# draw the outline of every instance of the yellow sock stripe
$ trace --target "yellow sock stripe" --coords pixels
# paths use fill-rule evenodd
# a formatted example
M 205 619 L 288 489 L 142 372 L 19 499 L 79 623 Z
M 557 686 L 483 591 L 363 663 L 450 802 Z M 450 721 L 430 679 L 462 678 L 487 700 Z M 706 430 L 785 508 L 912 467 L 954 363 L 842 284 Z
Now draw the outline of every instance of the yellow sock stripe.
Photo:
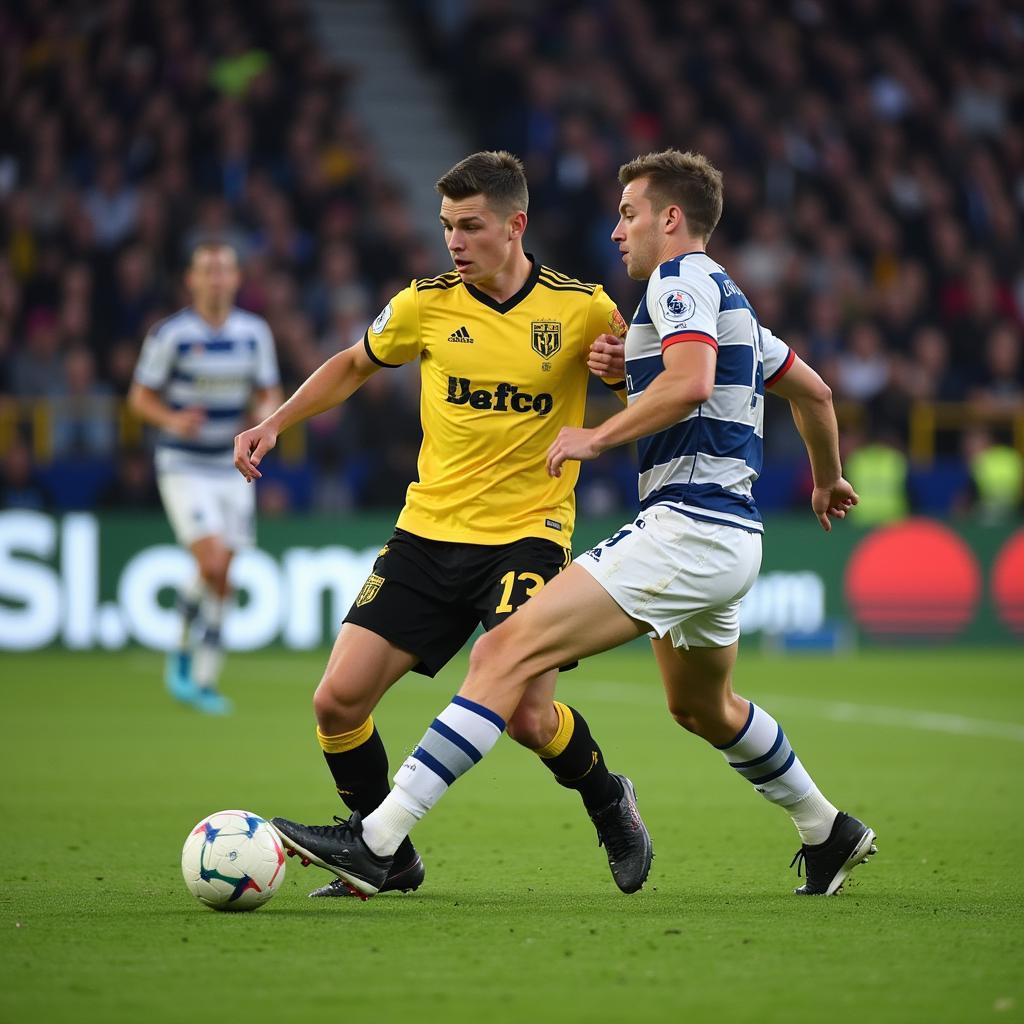
M 374 723 L 371 715 L 365 723 L 354 730 L 333 735 L 326 735 L 322 733 L 318 726 L 316 731 L 319 744 L 325 753 L 342 753 L 358 747 L 367 741 L 374 732 Z
M 574 728 L 574 720 L 571 708 L 555 700 L 553 704 L 558 718 L 558 725 L 554 736 L 548 744 L 534 751 L 540 758 L 549 759 L 557 756 L 563 752 L 568 745 L 572 736 Z

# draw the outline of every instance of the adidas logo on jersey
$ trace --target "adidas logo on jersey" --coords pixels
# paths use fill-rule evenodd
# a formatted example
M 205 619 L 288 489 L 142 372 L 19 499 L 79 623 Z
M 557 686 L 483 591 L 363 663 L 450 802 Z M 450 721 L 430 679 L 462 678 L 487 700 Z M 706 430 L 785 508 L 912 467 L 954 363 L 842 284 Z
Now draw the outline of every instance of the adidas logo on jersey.
M 469 333 L 465 326 L 460 326 L 457 330 L 450 334 L 448 338 L 449 342 L 454 343 L 473 344 L 474 340 Z
M 518 386 L 503 382 L 499 382 L 494 391 L 484 388 L 473 389 L 470 379 L 449 376 L 446 401 L 451 404 L 464 405 L 468 404 L 471 408 L 522 413 L 534 412 L 541 416 L 547 415 L 553 407 L 553 396 L 547 392 L 534 395 L 519 390 Z

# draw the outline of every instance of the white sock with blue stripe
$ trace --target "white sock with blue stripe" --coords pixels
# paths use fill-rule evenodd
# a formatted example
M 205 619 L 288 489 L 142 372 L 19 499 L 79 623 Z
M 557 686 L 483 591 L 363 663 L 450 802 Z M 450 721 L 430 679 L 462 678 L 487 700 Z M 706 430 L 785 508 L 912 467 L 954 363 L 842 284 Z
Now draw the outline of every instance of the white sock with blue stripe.
M 780 725 L 762 709 L 751 703 L 746 724 L 731 742 L 719 747 L 729 764 L 752 784 L 768 800 L 785 808 L 795 823 L 803 843 L 813 845 L 824 842 L 829 836 L 838 811 L 820 792 L 794 752 Z
M 381 805 L 363 820 L 363 839 L 377 856 L 391 856 L 414 826 L 436 803 L 453 783 L 490 751 L 502 734 L 506 723 L 490 709 L 457 695 L 431 725 L 417 747 L 394 776 L 395 787 Z

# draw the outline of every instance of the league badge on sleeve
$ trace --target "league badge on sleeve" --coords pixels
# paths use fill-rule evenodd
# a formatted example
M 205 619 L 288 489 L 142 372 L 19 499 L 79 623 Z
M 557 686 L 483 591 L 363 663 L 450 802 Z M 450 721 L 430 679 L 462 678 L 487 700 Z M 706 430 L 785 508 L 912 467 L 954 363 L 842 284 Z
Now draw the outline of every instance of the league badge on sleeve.
M 392 315 L 392 304 L 389 302 L 372 323 L 371 330 L 375 335 L 379 335 L 384 330 Z
M 626 322 L 617 308 L 614 308 L 609 317 L 609 325 L 612 333 L 619 338 L 624 338 L 628 330 Z
M 659 300 L 660 311 L 665 318 L 673 323 L 682 324 L 689 320 L 695 313 L 695 303 L 693 297 L 688 293 L 678 289 L 674 289 L 663 294 Z

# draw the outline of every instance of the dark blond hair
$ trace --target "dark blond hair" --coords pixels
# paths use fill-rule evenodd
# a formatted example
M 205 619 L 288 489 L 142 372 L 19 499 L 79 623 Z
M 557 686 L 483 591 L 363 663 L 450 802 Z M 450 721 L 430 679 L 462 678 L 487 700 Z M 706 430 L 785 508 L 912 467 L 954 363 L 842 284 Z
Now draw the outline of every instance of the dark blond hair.
M 191 253 L 189 262 L 189 266 L 192 267 L 196 264 L 197 259 L 201 254 L 209 252 L 216 252 L 224 250 L 230 252 L 234 258 L 235 264 L 240 264 L 239 254 L 236 248 L 229 242 L 212 238 L 202 240 L 196 244 Z
M 671 204 L 680 206 L 684 214 L 690 234 L 708 241 L 721 216 L 723 204 L 723 186 L 721 172 L 702 154 L 669 149 L 658 153 L 651 153 L 638 157 L 622 166 L 619 171 L 619 180 L 624 185 L 642 177 L 647 180 L 646 195 L 656 213 Z
M 509 213 L 528 210 L 528 188 L 523 164 L 515 155 L 506 151 L 484 151 L 473 154 L 459 162 L 442 176 L 436 183 L 435 188 L 442 196 L 457 201 L 481 194 L 494 209 Z

